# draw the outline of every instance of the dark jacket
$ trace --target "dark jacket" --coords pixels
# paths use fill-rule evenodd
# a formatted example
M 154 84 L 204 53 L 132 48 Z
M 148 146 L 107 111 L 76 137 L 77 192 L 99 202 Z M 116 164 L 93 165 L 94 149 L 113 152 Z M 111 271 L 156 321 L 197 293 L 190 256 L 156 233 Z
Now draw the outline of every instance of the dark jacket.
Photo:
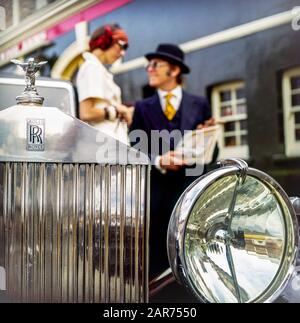
M 150 225 L 150 277 L 160 273 L 159 271 L 168 268 L 168 263 L 166 249 L 166 238 L 169 219 L 176 202 L 187 185 L 191 180 L 186 178 L 184 168 L 178 171 L 169 171 L 165 174 L 163 174 L 153 166 L 151 170 Z M 205 98 L 189 94 L 183 91 L 182 100 L 179 108 L 173 119 L 169 121 L 164 114 L 160 102 L 159 97 L 157 93 L 151 97 L 137 102 L 130 131 L 135 130 L 142 130 L 146 132 L 148 138 L 148 142 L 145 153 L 149 154 L 153 165 L 156 156 L 165 152 L 162 145 L 154 150 L 151 146 L 151 131 L 156 130 L 160 131 L 165 130 L 171 131 L 178 130 L 183 134 L 185 130 L 194 130 L 198 125 L 211 117 L 211 110 L 207 100 Z M 171 141 L 171 151 L 177 143 Z M 137 142 L 131 141 L 133 146 Z

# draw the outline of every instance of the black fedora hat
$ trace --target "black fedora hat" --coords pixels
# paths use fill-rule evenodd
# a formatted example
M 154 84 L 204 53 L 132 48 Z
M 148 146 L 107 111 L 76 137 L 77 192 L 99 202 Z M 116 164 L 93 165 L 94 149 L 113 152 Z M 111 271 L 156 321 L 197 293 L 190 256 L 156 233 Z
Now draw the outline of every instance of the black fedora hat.
M 160 58 L 172 64 L 179 66 L 181 69 L 182 73 L 189 73 L 190 71 L 189 67 L 184 63 L 184 53 L 177 45 L 173 44 L 159 44 L 156 50 L 156 52 L 149 53 L 144 56 L 149 60 L 153 59 L 154 58 Z

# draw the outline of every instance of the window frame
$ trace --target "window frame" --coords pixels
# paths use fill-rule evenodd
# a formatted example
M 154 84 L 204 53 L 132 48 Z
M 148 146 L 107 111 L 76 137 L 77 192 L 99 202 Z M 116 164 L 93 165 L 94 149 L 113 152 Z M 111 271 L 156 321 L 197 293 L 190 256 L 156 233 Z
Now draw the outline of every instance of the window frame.
M 295 123 L 295 113 L 300 112 L 300 104 L 296 107 L 292 107 L 292 94 L 300 94 L 300 88 L 292 90 L 291 86 L 291 82 L 292 77 L 298 76 L 300 79 L 300 67 L 296 67 L 288 70 L 283 74 L 282 81 L 282 89 L 283 105 L 284 127 L 284 135 L 285 149 L 285 153 L 287 157 L 296 157 L 300 156 L 300 140 L 297 141 L 295 137 L 295 132 L 296 128 Z M 300 129 L 299 125 L 296 129 Z
M 221 106 L 226 102 L 230 102 L 235 112 L 238 104 L 245 104 L 247 108 L 247 101 L 246 96 L 241 99 L 237 99 L 236 94 L 238 89 L 245 88 L 245 82 L 241 81 L 236 81 L 232 82 L 227 82 L 220 85 L 214 86 L 212 89 L 212 113 L 217 122 L 219 122 L 221 126 L 220 136 L 218 141 L 219 149 L 220 149 L 219 156 L 220 159 L 233 157 L 237 157 L 245 159 L 249 159 L 249 144 L 245 145 L 240 144 L 236 146 L 225 146 L 224 123 L 231 122 L 235 122 L 239 121 L 248 120 L 248 113 L 239 114 L 235 114 L 231 116 L 221 116 Z M 248 126 L 246 130 L 240 129 L 240 124 L 237 122 L 238 128 L 231 132 L 235 135 L 239 134 L 239 138 L 243 135 L 248 135 Z M 231 91 L 231 99 L 228 101 L 221 101 L 220 93 L 226 91 Z M 230 132 L 227 132 L 227 137 L 229 137 L 228 134 Z

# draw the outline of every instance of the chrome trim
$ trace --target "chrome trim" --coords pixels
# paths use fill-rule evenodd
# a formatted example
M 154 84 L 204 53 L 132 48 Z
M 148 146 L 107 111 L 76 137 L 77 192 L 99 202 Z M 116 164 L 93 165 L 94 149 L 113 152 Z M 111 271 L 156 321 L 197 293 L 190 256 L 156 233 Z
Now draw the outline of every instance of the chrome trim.
M 163 272 L 158 276 L 153 279 L 153 280 L 149 282 L 149 291 L 150 297 L 152 297 L 159 293 L 162 289 L 174 282 L 175 282 L 175 278 L 172 272 L 171 268 L 169 268 Z
M 38 93 L 35 85 L 36 81 L 36 76 L 35 74 L 39 72 L 40 68 L 44 65 L 47 64 L 47 61 L 39 62 L 34 60 L 36 59 L 33 58 L 29 58 L 27 62 L 22 62 L 18 60 L 14 59 L 11 60 L 11 62 L 18 66 L 22 68 L 25 74 L 25 82 L 26 86 L 22 94 L 16 97 L 17 104 L 31 104 L 42 105 L 44 100 L 44 97 L 38 95 Z
M 0 265 L 7 271 L 7 294 L 10 300 L 30 302 L 148 302 L 148 249 L 146 248 L 148 235 L 148 201 L 149 165 L 107 166 L 92 164 L 18 163 L 0 162 Z
M 298 197 L 290 197 L 290 200 L 295 210 L 297 216 L 300 217 L 300 198 Z
M 0 111 L 0 161 L 17 162 L 41 162 L 86 163 L 115 164 L 149 165 L 149 159 L 146 155 L 138 152 L 134 149 L 101 132 L 81 121 L 66 114 L 55 108 L 24 105 L 18 105 L 7 109 Z M 32 152 L 27 150 L 27 125 L 28 121 L 33 119 L 44 120 L 45 128 L 45 147 L 44 151 L 36 151 Z
M 248 164 L 243 160 L 239 158 L 227 158 L 229 159 L 222 160 L 217 163 L 220 167 L 229 166 L 234 166 L 234 165 L 238 167 L 240 171 L 239 173 L 240 177 L 241 175 L 242 183 L 244 183 L 247 175 L 248 169 Z
M 147 302 L 149 297 L 148 284 L 148 253 L 150 162 L 147 156 L 103 133 L 54 107 L 43 107 L 21 104 L 0 111 L 0 265 L 7 271 L 7 296 L 13 301 L 36 302 Z
M 237 175 L 240 170 L 239 166 L 227 166 L 211 172 L 201 177 L 188 187 L 177 202 L 172 214 L 168 229 L 168 256 L 171 267 L 177 281 L 181 283 L 188 289 L 192 291 L 194 295 L 204 301 L 194 288 L 192 282 L 189 281 L 189 277 L 186 270 L 186 266 L 184 254 L 184 239 L 187 220 L 196 202 L 203 192 L 211 185 L 223 177 L 233 175 Z M 276 280 L 277 286 L 276 290 L 272 289 L 266 290 L 266 299 L 256 299 L 256 301 L 272 302 L 283 292 L 294 272 L 297 254 L 298 240 L 298 226 L 295 211 L 288 197 L 285 192 L 275 180 L 266 174 L 253 168 L 249 168 L 247 174 L 263 181 L 269 187 L 274 187 L 273 191 L 277 198 L 281 201 L 284 208 L 284 213 L 289 215 L 285 217 L 286 229 L 286 246 L 293 246 L 285 249 L 286 255 L 281 266 L 282 269 L 280 275 Z

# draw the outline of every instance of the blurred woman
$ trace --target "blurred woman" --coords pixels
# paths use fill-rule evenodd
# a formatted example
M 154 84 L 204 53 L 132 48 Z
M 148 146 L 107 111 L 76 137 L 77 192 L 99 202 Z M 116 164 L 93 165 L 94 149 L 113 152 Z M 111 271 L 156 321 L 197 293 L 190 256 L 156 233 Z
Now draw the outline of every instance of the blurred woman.
M 87 122 L 101 131 L 115 138 L 128 144 L 127 127 L 127 123 L 131 122 L 132 108 L 128 108 L 121 104 L 121 91 L 118 85 L 114 82 L 112 74 L 107 70 L 106 65 L 111 65 L 120 58 L 124 56 L 125 52 L 128 47 L 128 37 L 125 31 L 117 24 L 107 24 L 100 27 L 93 32 L 89 43 L 90 51 L 83 53 L 84 62 L 80 68 L 77 77 L 77 86 L 80 104 L 79 111 L 81 120 Z M 127 122 L 120 122 L 120 120 L 125 121 Z

